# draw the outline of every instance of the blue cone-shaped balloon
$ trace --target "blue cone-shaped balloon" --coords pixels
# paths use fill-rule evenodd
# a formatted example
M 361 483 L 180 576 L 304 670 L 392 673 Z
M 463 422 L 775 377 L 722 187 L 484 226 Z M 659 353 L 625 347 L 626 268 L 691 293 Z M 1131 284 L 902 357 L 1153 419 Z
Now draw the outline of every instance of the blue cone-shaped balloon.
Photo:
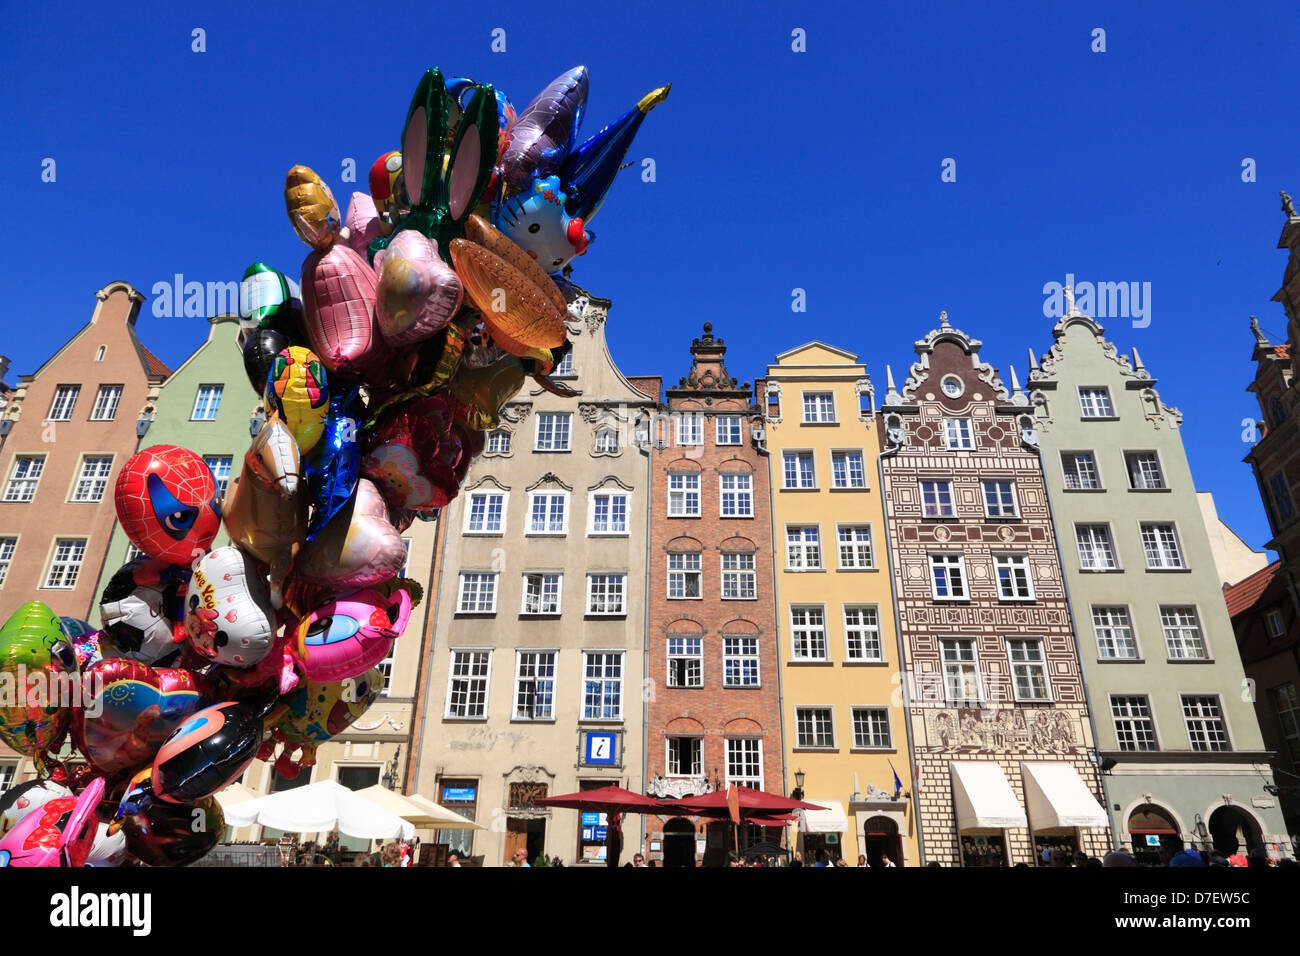
M 307 460 L 306 475 L 310 497 L 315 509 L 305 537 L 311 542 L 320 531 L 351 499 L 356 488 L 361 460 L 361 424 L 365 411 L 359 397 L 357 385 L 353 385 L 340 392 L 331 394 L 324 433 L 313 458 Z
M 565 208 L 569 215 L 589 223 L 602 203 L 620 168 L 646 114 L 667 97 L 671 84 L 649 93 L 634 107 L 617 120 L 604 128 L 571 152 L 560 171 L 561 182 L 570 196 Z

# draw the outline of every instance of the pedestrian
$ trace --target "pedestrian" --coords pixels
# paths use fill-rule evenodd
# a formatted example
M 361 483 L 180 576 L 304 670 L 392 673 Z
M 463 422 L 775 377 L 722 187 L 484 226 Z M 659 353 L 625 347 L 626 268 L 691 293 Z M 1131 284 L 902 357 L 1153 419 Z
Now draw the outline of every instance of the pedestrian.
M 512 860 L 512 866 L 516 868 L 531 868 L 527 856 L 527 852 L 525 848 L 520 847 L 514 852 Z
M 791 867 L 803 867 L 804 865 L 801 854 L 799 852 L 795 852 L 792 860 L 790 864 Z
M 857 866 L 859 868 L 869 868 L 869 864 L 865 855 L 859 854 Z
M 1114 850 L 1107 853 L 1103 859 L 1102 863 L 1103 867 L 1137 867 L 1138 864 L 1133 856 L 1127 852 L 1122 850 Z
M 450 867 L 460 868 L 461 864 L 459 855 L 457 851 L 452 851 L 448 854 L 447 861 L 447 866 Z
M 842 857 L 835 860 L 834 866 L 839 867 L 843 867 L 847 868 L 847 864 Z
M 395 842 L 391 842 L 382 846 L 380 854 L 383 867 L 400 867 L 401 863 L 401 857 L 400 846 Z
M 887 854 L 882 854 L 881 861 L 882 859 L 881 865 L 886 868 L 896 868 L 895 864 Z
M 1173 855 L 1169 862 L 1168 867 L 1172 868 L 1177 867 L 1205 867 L 1206 865 L 1200 854 L 1193 850 L 1185 849 Z
M 633 863 L 633 868 L 644 868 L 647 866 L 643 854 L 639 853 L 634 854 Z

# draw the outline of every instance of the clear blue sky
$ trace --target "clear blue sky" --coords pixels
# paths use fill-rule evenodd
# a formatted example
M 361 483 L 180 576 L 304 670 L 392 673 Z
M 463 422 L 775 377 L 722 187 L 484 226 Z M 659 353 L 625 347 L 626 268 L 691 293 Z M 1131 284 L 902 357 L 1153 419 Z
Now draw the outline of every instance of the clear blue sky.
M 201 282 L 237 279 L 249 262 L 262 259 L 296 277 L 306 249 L 292 233 L 282 205 L 283 174 L 296 162 L 316 168 L 346 204 L 341 161 L 352 156 L 362 171 L 396 143 L 414 85 L 427 66 L 493 83 L 521 107 L 552 77 L 581 62 L 591 70 L 587 133 L 618 116 L 647 91 L 672 80 L 672 96 L 646 119 L 633 153 L 657 160 L 654 184 L 625 173 L 592 226 L 597 238 L 573 278 L 614 302 L 609 331 L 613 353 L 627 373 L 685 374 L 689 341 L 707 319 L 730 345 L 730 371 L 750 381 L 777 352 L 816 337 L 859 352 L 882 391 L 886 362 L 901 376 L 940 309 L 985 344 L 984 359 L 1003 369 L 1051 346 L 1041 287 L 1072 272 L 1081 280 L 1152 282 L 1151 327 L 1105 322 L 1123 350 L 1137 344 L 1165 399 L 1185 412 L 1184 437 L 1200 489 L 1214 491 L 1222 515 L 1256 546 L 1268 528 L 1247 466 L 1239 422 L 1257 410 L 1248 393 L 1251 313 L 1280 338 L 1286 320 L 1270 298 L 1281 282 L 1279 187 L 1300 191 L 1300 129 L 1295 122 L 1300 5 L 1290 2 L 1058 4 L 877 4 L 869 12 L 849 5 L 752 3 L 708 11 L 693 4 L 517 3 L 292 5 L 284 14 L 235 1 L 172 7 L 6 3 L 0 47 L 0 176 L 9 211 L 3 241 L 6 302 L 1 349 L 18 373 L 31 372 L 88 318 L 96 288 L 121 278 L 145 292 L 176 273 Z M 153 318 L 147 303 L 138 328 L 147 345 L 174 366 L 204 339 L 202 320 Z M 791 289 L 807 289 L 807 314 L 791 314 Z M 1240 181 L 1244 157 L 1258 161 L 1257 183 Z M 957 182 L 939 181 L 943 158 L 957 160 Z M 57 182 L 41 183 L 43 158 L 56 159 Z M 1090 52 L 1094 27 L 1106 29 L 1106 53 Z M 807 53 L 791 52 L 792 29 L 806 30 Z M 506 30 L 506 53 L 491 52 L 491 30 Z M 206 53 L 191 52 L 193 28 L 206 30 Z

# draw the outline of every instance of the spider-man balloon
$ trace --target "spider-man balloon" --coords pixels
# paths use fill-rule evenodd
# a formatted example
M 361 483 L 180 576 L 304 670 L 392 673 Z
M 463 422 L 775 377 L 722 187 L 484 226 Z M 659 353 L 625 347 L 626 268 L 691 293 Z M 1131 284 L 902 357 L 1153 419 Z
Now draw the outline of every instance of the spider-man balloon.
M 197 555 L 207 551 L 220 527 L 220 504 L 217 500 L 215 482 L 209 467 L 194 453 L 176 446 L 158 445 L 139 452 L 127 462 L 116 483 L 115 502 L 118 519 L 131 542 L 148 556 L 173 564 L 188 564 Z

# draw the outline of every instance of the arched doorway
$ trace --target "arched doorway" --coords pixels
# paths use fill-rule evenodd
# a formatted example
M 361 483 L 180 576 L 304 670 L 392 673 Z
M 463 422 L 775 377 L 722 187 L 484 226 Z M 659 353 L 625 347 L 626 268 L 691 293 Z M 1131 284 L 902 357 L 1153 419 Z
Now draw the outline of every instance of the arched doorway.
M 1153 804 L 1142 804 L 1134 809 L 1128 820 L 1128 827 L 1131 837 L 1131 850 L 1136 861 L 1142 866 L 1164 866 L 1172 856 L 1183 848 L 1184 844 L 1177 825 L 1170 814 L 1162 808 Z
M 867 819 L 864 824 L 864 850 L 869 866 L 874 867 L 883 866 L 885 855 L 897 866 L 903 865 L 901 839 L 896 821 L 884 815 L 876 815 Z
M 695 867 L 695 833 L 693 825 L 687 819 L 679 817 L 667 821 L 664 826 L 663 847 L 663 866 L 668 867 Z
M 1229 805 L 1220 807 L 1211 814 L 1208 825 L 1213 847 L 1227 856 L 1239 854 L 1248 856 L 1252 850 L 1264 849 L 1261 829 L 1254 816 L 1239 807 Z

